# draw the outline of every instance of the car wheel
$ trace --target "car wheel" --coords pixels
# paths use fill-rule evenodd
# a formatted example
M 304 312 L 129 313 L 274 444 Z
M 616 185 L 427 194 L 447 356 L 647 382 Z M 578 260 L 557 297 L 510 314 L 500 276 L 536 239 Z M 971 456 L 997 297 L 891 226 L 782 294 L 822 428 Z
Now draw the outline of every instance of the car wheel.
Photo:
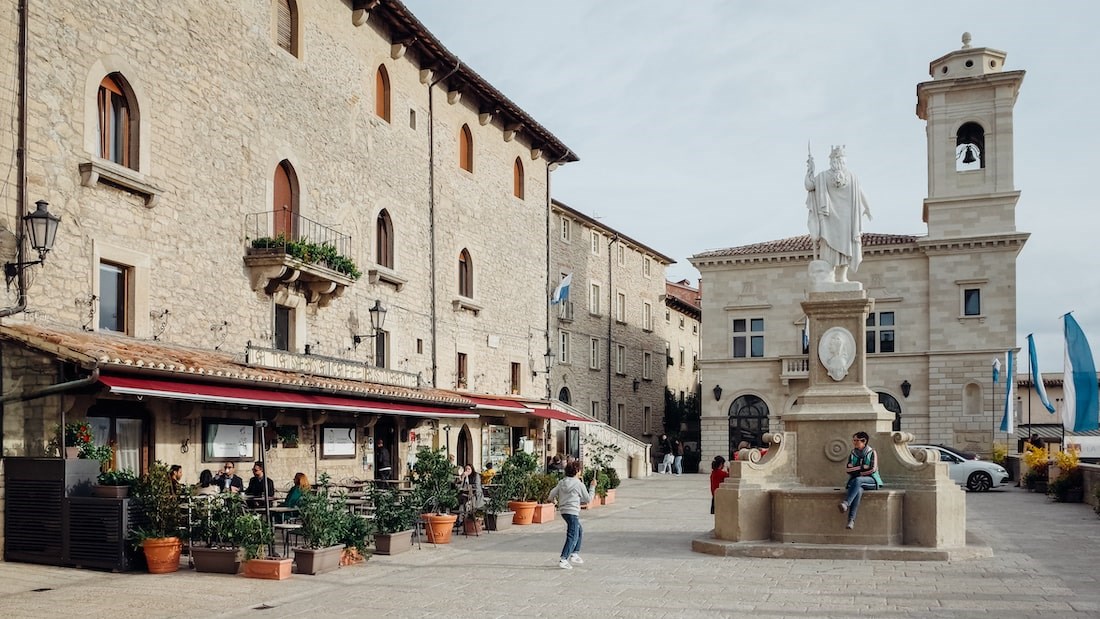
M 976 471 L 969 476 L 967 483 L 968 490 L 976 492 L 982 492 L 990 490 L 992 487 L 992 479 L 990 475 L 983 471 Z

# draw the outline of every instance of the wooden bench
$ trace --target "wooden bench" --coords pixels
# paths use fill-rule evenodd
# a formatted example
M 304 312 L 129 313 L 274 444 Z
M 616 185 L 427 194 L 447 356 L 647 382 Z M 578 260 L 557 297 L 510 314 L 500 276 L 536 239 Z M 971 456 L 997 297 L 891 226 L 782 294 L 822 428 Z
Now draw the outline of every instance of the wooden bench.
M 803 487 L 769 490 L 772 513 L 772 539 L 779 542 L 796 543 L 882 545 L 903 545 L 903 507 L 905 491 L 886 488 L 865 491 L 860 502 L 854 529 L 846 529 L 847 515 L 839 511 L 838 504 L 845 499 L 845 489 L 841 487 Z

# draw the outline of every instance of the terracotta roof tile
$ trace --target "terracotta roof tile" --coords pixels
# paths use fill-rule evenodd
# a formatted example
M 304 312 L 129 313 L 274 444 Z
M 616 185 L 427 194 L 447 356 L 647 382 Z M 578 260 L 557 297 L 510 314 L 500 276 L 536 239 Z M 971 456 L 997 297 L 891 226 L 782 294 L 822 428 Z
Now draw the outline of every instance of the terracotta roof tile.
M 259 386 L 304 388 L 353 396 L 465 407 L 474 405 L 468 400 L 446 391 L 429 388 L 414 388 L 327 377 L 244 365 L 243 355 L 187 347 L 155 341 L 141 340 L 121 335 L 92 332 L 73 331 L 44 327 L 38 324 L 17 323 L 0 325 L 0 337 L 22 343 L 30 348 L 51 354 L 89 369 L 97 366 L 103 371 L 140 369 L 167 378 L 194 380 L 209 377 L 239 381 L 242 386 Z
M 813 248 L 809 235 L 803 235 L 795 237 L 722 249 L 712 250 L 696 254 L 691 258 L 704 258 L 779 253 L 810 252 Z M 863 233 L 861 237 L 864 248 L 871 247 L 906 244 L 915 242 L 919 237 L 911 235 L 902 235 L 871 233 Z

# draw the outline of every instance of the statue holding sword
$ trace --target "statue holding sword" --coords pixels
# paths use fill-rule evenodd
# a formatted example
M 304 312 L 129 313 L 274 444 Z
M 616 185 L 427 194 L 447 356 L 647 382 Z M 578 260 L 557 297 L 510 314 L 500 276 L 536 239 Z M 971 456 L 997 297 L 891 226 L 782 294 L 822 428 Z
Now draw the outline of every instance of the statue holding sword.
M 830 168 L 816 175 L 812 154 L 808 153 L 805 187 L 808 193 L 807 200 L 809 234 L 814 246 L 815 263 L 819 258 L 833 268 L 833 281 L 840 283 L 848 282 L 847 271 L 857 272 L 862 258 L 861 232 L 863 215 L 871 219 L 869 205 L 856 175 L 847 169 L 844 146 L 834 146 L 830 154 Z

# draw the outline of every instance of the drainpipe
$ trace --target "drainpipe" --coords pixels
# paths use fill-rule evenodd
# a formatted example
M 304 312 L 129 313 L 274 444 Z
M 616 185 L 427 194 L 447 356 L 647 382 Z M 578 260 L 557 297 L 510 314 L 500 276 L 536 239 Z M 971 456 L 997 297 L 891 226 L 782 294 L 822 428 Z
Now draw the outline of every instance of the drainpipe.
M 612 333 L 612 328 L 614 320 L 615 305 L 614 304 L 613 274 L 612 267 L 612 246 L 616 244 L 619 240 L 617 232 L 608 242 L 607 246 L 608 262 L 608 288 L 609 292 L 607 338 L 607 376 L 606 385 L 607 407 L 607 425 L 613 427 L 612 420 Z
M 430 294 L 432 365 L 431 370 L 432 374 L 431 387 L 438 387 L 437 376 L 438 362 L 437 290 L 436 263 L 435 187 L 434 178 L 434 110 L 433 88 L 439 83 L 457 72 L 461 66 L 461 61 L 457 60 L 454 68 L 447 74 L 429 83 L 428 97 L 429 111 L 428 123 L 429 143 L 428 153 L 429 157 L 429 234 L 430 248 L 429 252 L 430 270 Z
M 15 401 L 25 401 L 62 393 L 93 385 L 99 380 L 100 370 L 97 366 L 92 371 L 90 375 L 84 378 L 66 382 L 51 385 L 35 390 L 26 390 L 19 393 L 14 393 L 6 395 L 0 398 L 0 403 L 5 403 Z
M 24 240 L 23 219 L 25 211 L 27 189 L 26 174 L 27 125 L 26 117 L 27 109 L 27 36 L 29 13 L 27 0 L 23 0 L 19 6 L 18 57 L 17 131 L 16 178 L 16 241 L 17 247 L 16 264 L 22 265 L 24 261 Z M 0 318 L 23 312 L 26 307 L 26 283 L 23 268 L 17 268 L 17 305 L 0 309 Z

